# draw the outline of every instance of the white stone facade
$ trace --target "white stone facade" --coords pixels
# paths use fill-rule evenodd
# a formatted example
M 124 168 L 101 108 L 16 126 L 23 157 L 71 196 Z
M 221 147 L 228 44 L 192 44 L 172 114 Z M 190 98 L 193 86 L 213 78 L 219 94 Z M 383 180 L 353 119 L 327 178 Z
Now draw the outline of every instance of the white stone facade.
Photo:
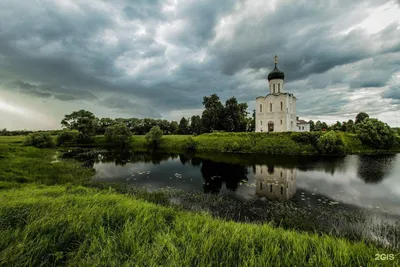
M 270 200 L 286 200 L 290 199 L 295 196 L 296 192 L 296 169 L 290 169 L 274 166 L 257 165 L 255 169 L 256 189 L 256 193 L 258 196 L 265 197 Z
M 310 124 L 308 123 L 297 123 L 296 127 L 296 131 L 299 132 L 310 132 Z

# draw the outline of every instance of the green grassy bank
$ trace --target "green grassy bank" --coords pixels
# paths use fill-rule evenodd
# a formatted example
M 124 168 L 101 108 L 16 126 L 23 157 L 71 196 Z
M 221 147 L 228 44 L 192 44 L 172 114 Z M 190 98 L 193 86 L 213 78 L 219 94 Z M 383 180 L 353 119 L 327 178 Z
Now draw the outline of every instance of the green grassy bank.
M 65 265 L 70 266 L 307 266 L 374 266 L 378 263 L 374 259 L 376 253 L 393 253 L 360 243 L 352 243 L 348 241 L 327 236 L 322 237 L 274 228 L 268 225 L 255 225 L 221 221 L 204 214 L 194 214 L 152 204 L 109 191 L 101 191 L 84 187 L 48 186 L 31 186 L 18 189 L 4 190 L 0 194 L 0 265 L 13 266 Z M 380 266 L 393 266 L 393 261 L 379 262 Z
M 160 149 L 179 152 L 190 149 L 200 152 L 223 152 L 246 153 L 253 153 L 277 155 L 316 155 L 321 154 L 317 149 L 313 140 L 301 140 L 301 133 L 291 133 L 217 133 L 203 134 L 198 136 L 182 135 L 167 135 L 163 136 L 160 144 Z M 375 149 L 361 143 L 356 134 L 346 133 L 341 132 L 336 134 L 341 137 L 344 147 L 344 153 L 349 154 L 374 154 L 400 152 L 400 144 L 397 144 L 391 149 Z M 146 140 L 144 136 L 134 135 L 131 142 L 132 147 L 138 149 L 147 149 Z M 112 145 L 106 143 L 104 136 L 96 136 L 94 146 L 103 146 Z
M 357 241 L 351 242 L 345 239 L 325 235 L 321 236 L 276 228 L 267 224 L 259 225 L 219 220 L 203 213 L 186 212 L 172 207 L 165 207 L 148 202 L 136 194 L 125 195 L 108 188 L 102 189 L 88 187 L 93 171 L 72 160 L 59 161 L 56 157 L 57 149 L 42 149 L 21 146 L 21 139 L 14 137 L 1 137 L 0 145 L 0 266 L 197 266 L 396 266 L 399 262 L 399 256 L 393 261 L 375 261 L 375 254 L 394 253 L 394 251 L 376 247 L 368 243 Z

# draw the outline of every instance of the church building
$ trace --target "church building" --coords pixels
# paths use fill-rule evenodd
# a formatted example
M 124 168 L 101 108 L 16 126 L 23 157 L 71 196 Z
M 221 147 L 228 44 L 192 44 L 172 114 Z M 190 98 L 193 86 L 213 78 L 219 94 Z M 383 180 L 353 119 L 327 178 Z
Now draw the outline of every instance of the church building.
M 299 131 L 310 131 L 310 124 L 296 117 L 296 97 L 290 93 L 284 91 L 284 82 L 285 74 L 277 68 L 278 58 L 279 57 L 275 56 L 275 68 L 268 74 L 269 92 L 266 96 L 260 96 L 256 98 L 255 127 L 255 132 L 276 132 Z

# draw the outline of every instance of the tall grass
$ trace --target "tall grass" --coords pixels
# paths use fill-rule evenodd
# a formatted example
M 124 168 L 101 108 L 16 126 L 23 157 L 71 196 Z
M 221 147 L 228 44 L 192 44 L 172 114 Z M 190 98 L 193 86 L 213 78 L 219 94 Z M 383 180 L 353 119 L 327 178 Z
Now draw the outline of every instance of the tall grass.
M 221 221 L 204 214 L 189 213 L 136 200 L 111 191 L 89 189 L 84 187 L 46 186 L 28 186 L 23 188 L 3 191 L 0 198 L 0 265 L 11 266 L 53 266 L 57 265 L 78 266 L 307 266 L 374 266 L 378 263 L 374 260 L 376 253 L 393 253 L 393 251 L 378 249 L 358 242 L 352 243 L 348 241 L 327 236 L 322 237 L 274 228 L 269 225 L 255 225 Z M 381 266 L 392 266 L 399 262 L 397 257 L 395 261 L 380 262 Z

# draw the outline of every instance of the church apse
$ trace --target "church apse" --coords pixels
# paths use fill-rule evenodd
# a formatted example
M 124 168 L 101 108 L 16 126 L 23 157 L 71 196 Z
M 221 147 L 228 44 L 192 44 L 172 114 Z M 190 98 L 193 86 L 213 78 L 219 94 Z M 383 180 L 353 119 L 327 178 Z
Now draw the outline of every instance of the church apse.
M 295 196 L 296 192 L 296 169 L 291 169 L 270 165 L 256 165 L 255 168 L 256 192 L 256 195 L 266 198 L 270 200 L 288 200 Z

